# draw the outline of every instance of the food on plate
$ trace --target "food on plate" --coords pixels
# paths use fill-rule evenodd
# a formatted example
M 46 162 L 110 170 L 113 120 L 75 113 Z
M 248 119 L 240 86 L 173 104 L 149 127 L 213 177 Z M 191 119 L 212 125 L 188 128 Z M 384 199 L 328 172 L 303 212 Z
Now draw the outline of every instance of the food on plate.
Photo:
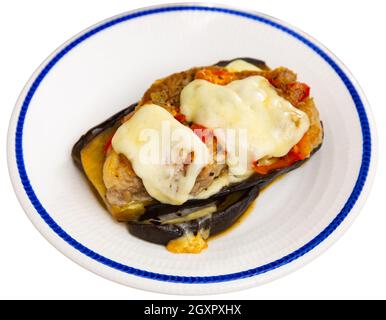
M 207 239 L 231 227 L 243 214 L 259 194 L 261 189 L 277 177 L 297 168 L 311 157 L 321 146 L 323 138 L 323 128 L 308 85 L 298 81 L 296 73 L 284 67 L 270 69 L 263 61 L 249 58 L 236 58 L 209 66 L 192 68 L 155 81 L 138 102 L 119 112 L 82 136 L 72 149 L 72 156 L 76 164 L 84 173 L 106 207 L 116 220 L 127 223 L 129 232 L 137 237 L 150 242 L 165 245 L 168 250 L 175 253 L 198 253 L 207 247 Z

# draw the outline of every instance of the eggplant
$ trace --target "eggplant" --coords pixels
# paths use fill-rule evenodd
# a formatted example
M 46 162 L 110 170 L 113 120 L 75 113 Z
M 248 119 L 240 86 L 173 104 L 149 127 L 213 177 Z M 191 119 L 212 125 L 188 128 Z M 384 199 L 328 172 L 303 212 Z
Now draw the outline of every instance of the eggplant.
M 83 135 L 79 139 L 75 144 L 72 149 L 71 154 L 73 160 L 77 167 L 84 173 L 84 168 L 81 159 L 81 152 L 84 147 L 100 134 L 108 129 L 112 128 L 120 123 L 123 118 L 134 110 L 137 104 L 138 103 L 134 103 L 110 117 L 106 120 L 90 129 Z
M 104 156 L 101 151 L 107 139 L 118 127 L 122 123 L 122 119 L 135 110 L 137 103 L 135 103 L 115 114 L 80 137 L 72 149 L 72 157 L 75 164 L 86 176 L 91 184 L 99 193 L 99 197 L 103 199 L 106 206 L 116 219 L 120 221 L 127 221 L 129 233 L 148 242 L 165 245 L 176 239 L 180 239 L 187 234 L 202 234 L 204 240 L 227 229 L 237 221 L 256 198 L 262 188 L 278 177 L 301 166 L 307 159 L 296 162 L 290 166 L 282 169 L 277 169 L 266 175 L 255 174 L 246 180 L 236 184 L 225 187 L 216 194 L 207 199 L 190 200 L 179 206 L 164 204 L 155 200 L 149 204 L 134 203 L 127 211 L 120 211 L 110 207 L 105 198 L 105 189 L 102 178 L 101 172 L 89 173 L 82 160 L 82 152 L 97 139 L 101 140 L 103 144 L 99 149 L 101 164 L 93 170 L 102 170 Z M 224 66 L 233 61 L 239 59 L 246 61 L 264 70 L 270 70 L 264 61 L 251 58 L 237 58 L 218 62 L 214 66 Z M 311 156 L 321 148 L 321 143 L 312 151 Z
M 130 233 L 135 236 L 142 239 L 153 243 L 165 245 L 170 241 L 184 236 L 188 232 L 196 234 L 203 230 L 208 230 L 207 237 L 215 235 L 227 229 L 237 221 L 259 194 L 260 189 L 259 185 L 254 187 L 215 199 L 205 199 L 199 204 L 186 204 L 182 206 L 175 206 L 174 210 L 157 210 L 153 208 L 148 210 L 138 221 L 132 221 L 128 222 L 128 228 Z M 197 212 L 196 209 L 211 208 L 214 204 L 216 207 L 216 211 L 191 220 L 183 220 L 189 218 L 189 208 L 191 210 L 190 214 Z M 188 211 L 188 214 L 182 215 L 184 210 Z

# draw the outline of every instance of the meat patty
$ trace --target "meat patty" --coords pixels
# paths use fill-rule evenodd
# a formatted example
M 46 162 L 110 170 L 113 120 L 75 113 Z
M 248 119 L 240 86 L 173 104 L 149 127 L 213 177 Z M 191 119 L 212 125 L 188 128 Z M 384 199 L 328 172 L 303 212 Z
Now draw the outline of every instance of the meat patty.
M 140 178 L 135 173 L 129 161 L 125 156 L 117 154 L 112 149 L 107 156 L 103 168 L 103 180 L 106 187 L 106 199 L 109 204 L 122 207 L 133 201 L 147 202 L 151 202 L 152 199 L 146 190 Z

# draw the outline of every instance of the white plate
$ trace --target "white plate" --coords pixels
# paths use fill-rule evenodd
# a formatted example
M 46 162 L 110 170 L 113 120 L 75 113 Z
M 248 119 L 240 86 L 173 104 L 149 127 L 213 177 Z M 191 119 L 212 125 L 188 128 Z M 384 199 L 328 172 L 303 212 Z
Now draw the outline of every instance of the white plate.
M 79 34 L 59 48 L 41 65 L 28 82 L 17 103 L 10 123 L 8 141 L 9 170 L 17 196 L 28 216 L 39 231 L 60 251 L 84 267 L 104 277 L 130 286 L 159 292 L 183 294 L 210 294 L 242 289 L 267 282 L 298 268 L 317 256 L 333 243 L 353 221 L 365 199 L 374 175 L 375 143 L 374 126 L 367 101 L 355 80 L 342 63 L 330 52 L 314 39 L 286 23 L 259 13 L 253 13 L 215 6 L 193 5 L 167 5 L 142 9 L 117 16 L 100 23 Z M 246 56 L 264 59 L 270 67 L 284 65 L 296 71 L 300 79 L 310 85 L 325 128 L 325 137 L 322 149 L 307 163 L 273 185 L 259 197 L 251 214 L 231 232 L 209 243 L 209 248 L 200 255 L 175 255 L 166 251 L 164 247 L 148 243 L 129 235 L 125 225 L 115 222 L 96 200 L 82 175 L 71 160 L 70 150 L 81 134 L 139 98 L 152 81 L 176 71 L 240 56 Z M 329 277 L 320 273 L 319 277 Z

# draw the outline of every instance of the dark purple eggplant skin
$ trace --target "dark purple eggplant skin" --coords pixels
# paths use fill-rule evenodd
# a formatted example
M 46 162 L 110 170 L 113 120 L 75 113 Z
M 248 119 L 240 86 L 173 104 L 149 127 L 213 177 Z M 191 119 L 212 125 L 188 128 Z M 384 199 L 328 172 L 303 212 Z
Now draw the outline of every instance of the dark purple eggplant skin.
M 170 224 L 166 224 L 157 226 L 152 224 L 139 224 L 141 223 L 133 224 L 128 224 L 128 229 L 129 233 L 138 238 L 149 242 L 162 245 L 166 245 L 170 241 L 178 238 L 183 235 L 183 231 L 178 225 Z
M 210 227 L 210 236 L 213 236 L 219 233 L 224 231 L 230 227 L 245 213 L 248 208 L 252 203 L 258 196 L 260 191 L 260 186 L 255 186 L 245 190 L 245 195 L 239 200 L 235 203 L 228 207 L 224 210 L 217 212 L 213 214 L 212 223 Z
M 131 234 L 143 240 L 157 244 L 166 245 L 169 241 L 182 237 L 187 230 L 194 234 L 198 233 L 200 228 L 209 229 L 210 231 L 209 235 L 213 236 L 231 227 L 244 213 L 250 204 L 255 200 L 259 193 L 260 188 L 256 186 L 251 188 L 244 190 L 239 200 L 225 208 L 212 214 L 211 218 L 203 220 L 198 219 L 183 223 L 183 227 L 181 224 L 162 224 L 156 220 L 134 221 L 128 222 L 128 229 Z M 225 200 L 226 196 L 224 196 L 217 202 L 220 203 Z
M 79 169 L 84 173 L 84 171 L 81 160 L 81 150 L 93 139 L 102 132 L 112 127 L 118 123 L 124 117 L 133 111 L 138 103 L 134 103 L 128 107 L 118 112 L 101 123 L 95 126 L 89 130 L 83 135 L 79 139 L 75 144 L 72 149 L 71 155 L 74 162 Z

